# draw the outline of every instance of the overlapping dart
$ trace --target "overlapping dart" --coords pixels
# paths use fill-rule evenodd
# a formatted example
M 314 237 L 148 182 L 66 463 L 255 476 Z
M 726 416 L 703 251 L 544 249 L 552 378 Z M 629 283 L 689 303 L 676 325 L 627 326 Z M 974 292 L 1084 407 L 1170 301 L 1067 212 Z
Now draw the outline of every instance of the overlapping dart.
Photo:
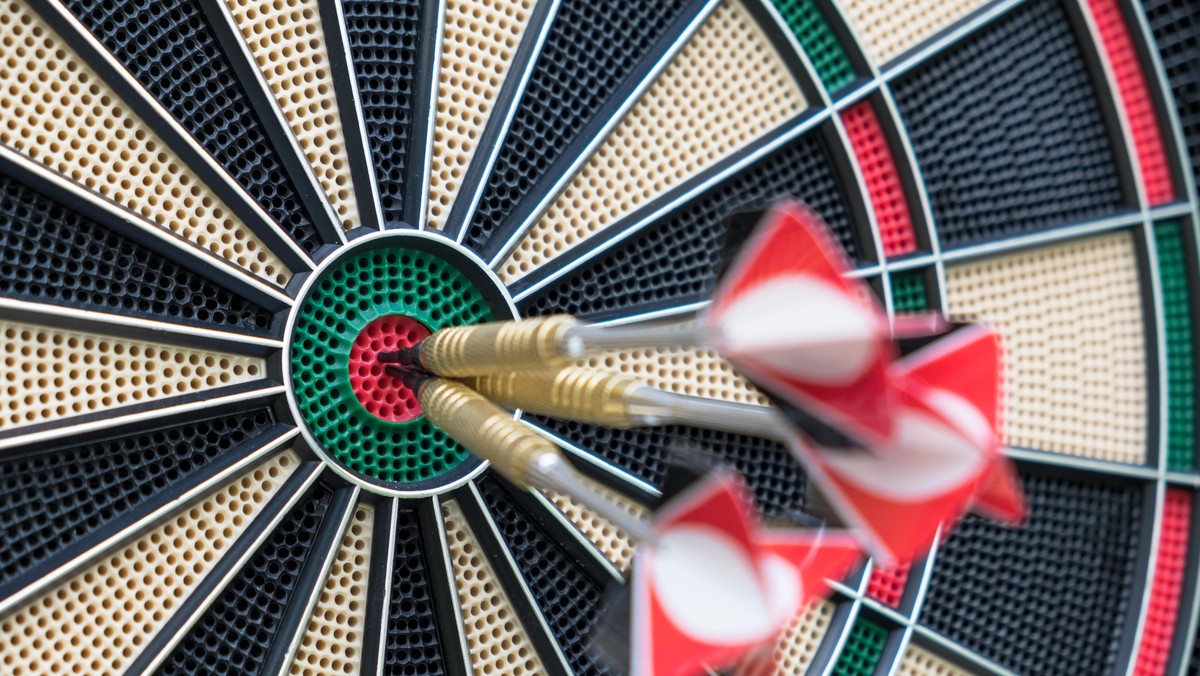
M 517 485 L 570 493 L 640 541 L 656 545 L 640 554 L 633 568 L 631 634 L 630 666 L 635 674 L 678 673 L 735 663 L 784 626 L 794 611 L 815 596 L 811 573 L 832 574 L 862 548 L 884 565 L 907 562 L 929 550 L 940 529 L 951 526 L 969 509 L 1015 524 L 1025 518 L 1024 498 L 1010 462 L 1001 454 L 998 430 L 1001 351 L 998 337 L 983 325 L 952 326 L 933 316 L 890 322 L 864 285 L 847 277 L 848 263 L 817 216 L 799 203 L 783 202 L 766 211 L 732 258 L 709 307 L 696 322 L 653 326 L 603 326 L 555 316 L 442 329 L 414 346 L 379 357 L 416 393 L 429 419 Z M 682 424 L 760 436 L 783 442 L 797 455 L 848 531 L 839 531 L 767 530 L 751 537 L 743 511 L 750 509 L 724 477 L 701 485 L 686 508 L 676 501 L 666 504 L 648 527 L 589 487 L 553 444 L 513 418 L 514 409 L 612 427 Z M 744 405 L 664 392 L 627 375 L 577 367 L 584 356 L 611 349 L 683 346 L 712 348 L 769 397 L 772 406 Z M 712 566 L 724 561 L 718 575 L 734 576 L 781 604 L 760 602 L 756 615 L 734 621 L 723 614 L 720 596 L 698 587 L 715 571 L 687 571 L 688 566 Z M 678 557 L 681 550 L 706 542 L 707 557 Z M 669 590 L 664 586 L 663 566 L 672 571 Z M 723 618 L 700 627 L 696 618 Z M 679 580 L 698 585 L 690 595 Z

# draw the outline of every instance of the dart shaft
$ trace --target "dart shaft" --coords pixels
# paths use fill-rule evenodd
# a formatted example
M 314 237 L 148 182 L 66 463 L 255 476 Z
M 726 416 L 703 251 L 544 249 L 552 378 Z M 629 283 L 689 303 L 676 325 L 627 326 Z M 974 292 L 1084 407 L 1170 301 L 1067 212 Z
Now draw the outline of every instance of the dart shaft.
M 598 492 L 579 475 L 551 442 L 517 421 L 508 413 L 462 383 L 434 377 L 416 383 L 420 402 L 428 419 L 471 452 L 487 461 L 509 481 L 524 489 L 533 488 L 555 490 L 572 496 L 639 541 L 654 541 L 647 525 Z
M 616 428 L 680 424 L 782 440 L 787 438 L 787 421 L 772 407 L 739 404 L 666 392 L 652 387 L 624 374 L 570 367 L 555 371 L 494 375 L 472 379 L 471 384 L 479 393 L 503 406 L 514 409 L 520 408 L 534 413 Z

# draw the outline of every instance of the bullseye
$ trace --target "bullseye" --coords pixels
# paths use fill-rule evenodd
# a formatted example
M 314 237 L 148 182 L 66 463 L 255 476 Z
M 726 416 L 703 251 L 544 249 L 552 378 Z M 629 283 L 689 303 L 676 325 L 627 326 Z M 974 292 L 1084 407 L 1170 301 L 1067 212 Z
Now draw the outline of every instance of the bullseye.
M 403 315 L 386 315 L 372 321 L 360 331 L 351 348 L 348 368 L 351 386 L 358 401 L 371 415 L 388 422 L 404 422 L 416 419 L 422 415 L 421 407 L 414 393 L 402 384 L 399 379 L 385 373 L 383 365 L 376 360 L 380 353 L 411 346 L 429 335 L 430 331 L 418 321 Z

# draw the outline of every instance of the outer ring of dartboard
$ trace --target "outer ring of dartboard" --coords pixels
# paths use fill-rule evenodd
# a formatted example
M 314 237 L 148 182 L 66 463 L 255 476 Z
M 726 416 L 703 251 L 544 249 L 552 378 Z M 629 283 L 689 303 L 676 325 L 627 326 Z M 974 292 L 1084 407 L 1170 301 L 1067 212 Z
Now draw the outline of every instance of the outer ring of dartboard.
M 499 315 L 505 309 L 512 319 L 519 316 L 514 302 L 506 287 L 492 269 L 472 251 L 445 237 L 414 229 L 391 229 L 373 232 L 356 238 L 330 252 L 306 278 L 294 297 L 295 303 L 289 312 L 284 331 L 284 345 L 281 357 L 283 382 L 289 411 L 303 440 L 328 468 L 349 482 L 373 493 L 395 498 L 416 499 L 440 495 L 464 485 L 481 474 L 489 465 L 488 461 L 480 458 L 468 458 L 446 474 L 465 466 L 469 468 L 449 481 L 440 481 L 438 477 L 414 483 L 417 487 L 410 489 L 395 488 L 353 472 L 330 454 L 313 436 L 300 410 L 292 382 L 290 357 L 295 326 L 305 298 L 316 281 L 322 278 L 325 271 L 356 249 L 368 248 L 382 240 L 411 238 L 415 241 L 434 244 L 425 246 L 438 254 L 445 252 L 462 257 L 469 265 L 456 268 L 474 281 L 486 280 L 490 285 L 479 284 L 480 291 L 486 300 L 502 300 L 490 306 Z

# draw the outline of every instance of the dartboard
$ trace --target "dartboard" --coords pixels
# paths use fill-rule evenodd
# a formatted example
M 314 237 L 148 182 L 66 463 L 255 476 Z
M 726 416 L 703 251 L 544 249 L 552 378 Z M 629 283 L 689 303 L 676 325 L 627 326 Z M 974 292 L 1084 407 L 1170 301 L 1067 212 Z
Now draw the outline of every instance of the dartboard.
M 996 327 L 1005 348 L 1003 437 L 1030 501 L 1029 523 L 1016 529 L 969 515 L 918 562 L 891 570 L 867 561 L 789 627 L 773 650 L 781 673 L 892 674 L 1162 674 L 1197 670 L 1196 454 L 1197 174 L 1200 170 L 1200 7 L 1190 0 L 449 0 L 7 0 L 0 9 L 0 667 L 6 673 L 615 674 L 591 646 L 609 592 L 622 584 L 636 548 L 623 532 L 566 494 L 516 489 L 427 420 L 414 396 L 381 373 L 376 358 L 445 326 L 562 313 L 612 325 L 684 321 L 707 307 L 731 215 L 793 196 L 817 211 L 889 313 L 935 312 Z M 595 488 L 641 518 L 659 503 L 670 448 L 683 442 L 715 454 L 741 472 L 767 518 L 810 510 L 814 494 L 793 454 L 768 439 L 682 427 L 618 430 L 526 414 L 521 421 L 556 443 Z M 715 354 L 694 348 L 611 351 L 588 362 L 676 392 L 761 406 L 764 396 Z

